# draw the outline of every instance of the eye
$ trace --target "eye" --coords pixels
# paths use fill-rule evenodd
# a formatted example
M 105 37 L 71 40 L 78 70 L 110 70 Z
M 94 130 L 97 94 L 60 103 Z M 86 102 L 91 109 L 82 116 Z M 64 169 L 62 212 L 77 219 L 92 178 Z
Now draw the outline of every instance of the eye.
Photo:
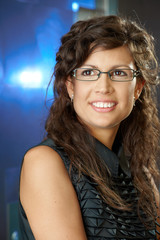
M 95 75 L 95 73 L 93 69 L 86 69 L 82 71 L 81 74 L 81 75 L 86 76 L 91 76 Z
M 117 70 L 113 70 L 111 73 L 112 76 L 118 76 L 116 77 L 120 76 L 119 77 L 127 76 L 128 75 L 126 71 L 125 70 L 115 69 Z

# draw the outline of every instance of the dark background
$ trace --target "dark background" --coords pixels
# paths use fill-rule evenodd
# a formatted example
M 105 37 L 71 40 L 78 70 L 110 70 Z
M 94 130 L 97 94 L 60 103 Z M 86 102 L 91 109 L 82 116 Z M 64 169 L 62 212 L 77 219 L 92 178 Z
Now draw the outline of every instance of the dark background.
M 134 0 L 130 1 L 126 0 L 87 0 L 76 0 L 78 1 L 67 0 L 0 0 L 0 159 L 1 163 L 0 172 L 0 240 L 16 240 L 20 239 L 17 222 L 17 212 L 18 188 L 19 172 L 22 159 L 26 150 L 32 146 L 40 142 L 45 135 L 44 127 L 45 121 L 50 103 L 49 99 L 53 98 L 51 89 L 49 89 L 46 103 L 45 105 L 46 88 L 51 76 L 55 62 L 55 54 L 58 48 L 60 41 L 60 37 L 67 32 L 74 21 L 94 13 L 99 14 L 118 14 L 131 17 L 144 26 L 155 38 L 156 49 L 158 58 L 160 59 L 160 0 Z M 72 6 L 72 2 L 78 2 L 80 9 L 76 12 Z M 107 6 L 104 13 L 104 6 Z

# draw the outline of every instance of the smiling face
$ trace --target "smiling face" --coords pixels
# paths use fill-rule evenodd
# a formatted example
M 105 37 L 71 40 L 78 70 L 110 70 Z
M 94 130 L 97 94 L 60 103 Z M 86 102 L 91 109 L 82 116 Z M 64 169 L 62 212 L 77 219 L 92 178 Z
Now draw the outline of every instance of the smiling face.
M 67 89 L 70 97 L 74 95 L 73 105 L 76 112 L 80 120 L 86 124 L 90 129 L 92 134 L 96 137 L 101 132 L 107 134 L 108 131 L 116 133 L 121 122 L 123 120 L 131 113 L 133 106 L 134 100 L 134 96 L 136 100 L 142 89 L 141 83 L 137 83 L 136 76 L 132 81 L 120 82 L 113 81 L 109 78 L 108 74 L 101 74 L 99 79 L 96 81 L 81 81 L 74 79 L 72 84 L 72 82 L 67 80 Z M 97 48 L 88 58 L 80 68 L 94 68 L 98 69 L 103 72 L 106 72 L 116 68 L 116 69 L 123 68 L 128 68 L 136 70 L 136 67 L 134 63 L 134 60 L 129 50 L 129 49 L 125 46 L 109 50 L 105 50 L 101 48 Z

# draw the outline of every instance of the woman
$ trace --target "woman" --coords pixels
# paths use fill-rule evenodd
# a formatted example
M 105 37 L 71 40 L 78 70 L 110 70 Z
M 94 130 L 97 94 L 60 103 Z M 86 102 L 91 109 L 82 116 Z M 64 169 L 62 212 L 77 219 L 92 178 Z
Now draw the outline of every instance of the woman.
M 138 239 L 160 239 L 159 220 L 159 194 L 157 189 L 159 176 L 159 172 L 156 163 L 158 151 L 159 129 L 159 123 L 152 85 L 156 85 L 158 70 L 152 38 L 148 33 L 134 22 L 115 16 L 107 16 L 76 22 L 61 40 L 61 44 L 56 58 L 54 90 L 54 100 L 46 123 L 47 139 L 37 146 L 31 149 L 26 153 L 22 166 L 20 182 L 20 220 L 23 239 L 50 240 L 71 240 Z

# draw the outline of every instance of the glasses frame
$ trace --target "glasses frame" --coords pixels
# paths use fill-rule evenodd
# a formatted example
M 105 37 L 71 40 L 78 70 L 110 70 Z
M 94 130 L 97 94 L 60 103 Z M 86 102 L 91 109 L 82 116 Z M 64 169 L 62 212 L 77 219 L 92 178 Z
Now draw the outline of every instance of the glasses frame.
M 138 76 L 139 76 L 140 72 L 140 70 L 136 70 L 128 68 L 112 69 L 106 72 L 103 72 L 98 69 L 94 68 L 77 68 L 73 70 L 73 72 L 72 76 L 75 77 L 76 80 L 81 81 L 96 81 L 100 78 L 101 74 L 107 74 L 108 76 L 111 80 L 111 81 L 116 82 L 126 82 L 133 81 L 134 78 Z M 88 70 L 87 69 L 96 70 L 100 73 L 97 74 L 97 79 L 91 80 L 87 80 L 77 79 L 76 76 L 76 71 L 79 69 L 84 69 Z M 123 70 L 121 71 L 126 70 L 131 70 L 133 73 L 133 78 L 130 80 L 123 80 L 125 81 L 121 80 L 113 80 L 111 74 L 109 73 L 115 70 Z

